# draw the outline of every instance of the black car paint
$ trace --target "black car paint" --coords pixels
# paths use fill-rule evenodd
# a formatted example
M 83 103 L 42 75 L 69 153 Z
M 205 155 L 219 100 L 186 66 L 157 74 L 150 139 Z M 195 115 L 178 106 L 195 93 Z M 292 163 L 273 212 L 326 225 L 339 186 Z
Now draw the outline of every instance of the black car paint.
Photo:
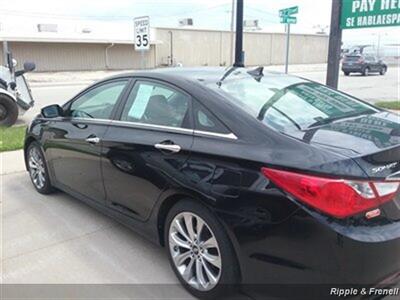
M 31 141 L 36 140 L 42 145 L 51 174 L 52 184 L 136 230 L 156 243 L 164 245 L 162 228 L 168 209 L 180 199 L 188 197 L 200 201 L 214 212 L 230 237 L 238 258 L 243 283 L 312 283 L 377 284 L 389 276 L 400 271 L 400 198 L 383 206 L 384 214 L 374 220 L 366 220 L 362 214 L 342 220 L 332 218 L 306 207 L 278 188 L 260 173 L 260 168 L 266 166 L 339 178 L 344 177 L 365 180 L 371 177 L 383 178 L 399 170 L 399 164 L 371 175 L 369 169 L 400 160 L 400 145 L 397 134 L 387 133 L 395 138 L 390 145 L 376 143 L 376 139 L 368 140 L 371 128 L 358 128 L 357 132 L 340 130 L 341 121 L 311 129 L 312 133 L 281 134 L 265 126 L 228 102 L 223 96 L 204 86 L 195 76 L 202 74 L 189 71 L 171 72 L 144 72 L 124 75 L 133 81 L 138 78 L 155 80 L 175 86 L 187 93 L 210 110 L 238 139 L 234 139 L 187 132 L 183 134 L 169 129 L 163 130 L 143 128 L 116 121 L 121 111 L 121 105 L 113 114 L 114 121 L 97 122 L 88 120 L 72 121 L 62 117 L 48 119 L 38 116 L 28 128 L 25 149 Z M 181 144 L 183 151 L 177 154 L 168 154 L 155 149 L 152 145 L 166 140 Z M 74 176 L 75 187 L 67 186 L 58 180 L 55 167 L 60 163 L 68 176 Z M 102 139 L 101 147 L 78 141 L 94 133 Z M 376 118 L 387 119 L 390 113 L 382 111 L 374 116 L 359 117 L 346 121 L 348 126 L 363 118 Z M 217 82 L 224 71 L 204 73 L 205 80 Z M 347 149 L 338 149 L 337 131 L 341 132 L 340 141 Z M 365 146 L 361 149 L 349 149 L 359 143 Z M 323 143 L 319 141 L 319 133 L 326 137 Z M 381 150 L 388 147 L 386 156 Z M 187 73 L 194 74 L 192 79 Z

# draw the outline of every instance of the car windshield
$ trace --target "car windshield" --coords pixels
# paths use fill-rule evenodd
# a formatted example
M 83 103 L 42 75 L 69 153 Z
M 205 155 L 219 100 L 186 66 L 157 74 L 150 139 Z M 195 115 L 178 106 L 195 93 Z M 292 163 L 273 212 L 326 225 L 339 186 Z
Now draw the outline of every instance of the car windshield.
M 215 85 L 211 85 L 221 93 L 225 95 L 230 101 L 265 124 L 283 132 L 295 130 L 303 130 L 312 127 L 329 123 L 341 119 L 365 114 L 369 114 L 377 112 L 375 108 L 356 99 L 320 84 L 295 77 L 278 75 L 276 76 L 265 76 L 258 80 L 249 76 L 231 79 L 223 82 L 221 86 Z

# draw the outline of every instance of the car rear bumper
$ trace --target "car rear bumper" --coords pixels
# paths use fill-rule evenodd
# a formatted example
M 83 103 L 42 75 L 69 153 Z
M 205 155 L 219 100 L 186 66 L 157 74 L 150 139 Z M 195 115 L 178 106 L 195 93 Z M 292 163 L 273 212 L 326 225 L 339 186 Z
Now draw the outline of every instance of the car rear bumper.
M 363 70 L 363 66 L 347 66 L 343 65 L 342 67 L 342 71 L 345 72 L 362 72 Z
M 265 293 L 271 290 L 276 291 L 283 288 L 286 294 L 292 292 L 297 295 L 300 291 L 312 288 L 325 294 L 330 288 L 342 286 L 388 286 L 396 284 L 400 278 L 400 223 L 377 227 L 370 232 L 374 237 L 368 238 L 369 227 L 359 228 L 343 227 L 342 231 L 331 224 L 322 222 L 300 209 L 298 212 L 282 223 L 248 228 L 235 226 L 233 232 L 239 246 L 237 250 L 241 269 L 243 288 L 249 293 L 265 288 Z M 347 234 L 344 230 L 349 230 Z

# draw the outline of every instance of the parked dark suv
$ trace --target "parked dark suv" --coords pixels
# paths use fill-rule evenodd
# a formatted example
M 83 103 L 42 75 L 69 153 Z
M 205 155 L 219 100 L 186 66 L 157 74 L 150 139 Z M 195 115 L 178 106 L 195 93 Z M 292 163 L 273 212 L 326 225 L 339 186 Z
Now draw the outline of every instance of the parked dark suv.
M 381 75 L 385 75 L 387 71 L 387 66 L 384 62 L 373 55 L 363 54 L 350 54 L 343 57 L 342 70 L 347 77 L 351 73 L 360 73 L 365 76 L 367 76 L 371 73 L 378 73 Z

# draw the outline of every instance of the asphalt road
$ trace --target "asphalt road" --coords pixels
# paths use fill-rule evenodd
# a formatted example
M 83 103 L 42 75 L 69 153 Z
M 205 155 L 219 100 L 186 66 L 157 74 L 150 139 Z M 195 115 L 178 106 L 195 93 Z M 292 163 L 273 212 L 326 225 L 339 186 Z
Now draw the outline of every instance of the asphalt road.
M 372 103 L 379 101 L 394 101 L 400 99 L 400 68 L 393 67 L 389 67 L 387 74 L 384 76 L 377 74 L 372 74 L 366 77 L 359 74 L 352 74 L 349 76 L 345 76 L 341 72 L 339 78 L 339 89 L 362 100 Z M 326 72 L 307 72 L 305 73 L 294 73 L 297 75 L 312 80 L 325 84 L 326 78 Z
M 19 117 L 17 124 L 26 124 L 30 122 L 40 111 L 42 107 L 53 104 L 63 104 L 74 96 L 87 86 L 87 84 L 82 85 L 60 85 L 38 86 L 32 86 L 31 88 L 33 96 L 35 100 L 35 106 L 31 109 L 27 111 L 24 115 Z
M 398 100 L 400 96 L 400 68 L 390 67 L 386 76 L 373 75 L 366 77 L 356 74 L 346 77 L 341 72 L 339 80 L 339 89 L 344 91 L 361 99 L 373 103 L 379 101 L 391 101 Z M 18 119 L 18 124 L 28 123 L 39 113 L 41 108 L 47 105 L 54 104 L 63 104 L 72 97 L 87 86 L 87 84 L 65 85 L 54 85 L 50 84 L 47 86 L 32 86 L 32 92 L 36 102 L 35 107 L 30 110 L 23 116 Z M 313 71 L 311 72 L 299 72 L 293 74 L 319 82 L 325 83 L 326 71 Z

